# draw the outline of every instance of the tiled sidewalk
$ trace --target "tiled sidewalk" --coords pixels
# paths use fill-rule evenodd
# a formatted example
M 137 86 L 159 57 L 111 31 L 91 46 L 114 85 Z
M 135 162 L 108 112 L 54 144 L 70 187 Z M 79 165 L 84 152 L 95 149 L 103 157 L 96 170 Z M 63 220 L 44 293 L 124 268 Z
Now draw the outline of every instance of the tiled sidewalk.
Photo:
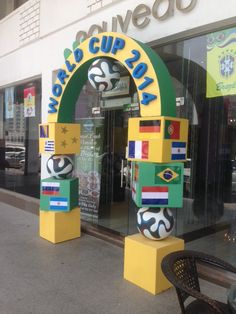
M 58 314 L 62 313 L 69 314 L 77 313 L 82 314 L 139 314 L 166 314 L 180 313 L 177 299 L 173 288 L 158 296 L 154 296 L 137 287 L 123 279 L 123 249 L 85 234 L 79 239 L 60 244 L 54 245 L 38 237 L 38 217 L 33 214 L 2 203 L 0 203 L 0 313 L 11 314 L 43 313 Z
M 54 245 L 38 237 L 38 216 L 31 213 L 0 202 L 0 314 L 27 314 L 31 313 L 56 314 L 165 314 L 181 314 L 174 289 L 169 290 L 157 296 L 154 296 L 123 279 L 123 249 L 83 233 L 81 238 L 63 243 Z M 215 286 L 204 284 L 204 292 L 223 301 L 226 299 L 226 290 Z

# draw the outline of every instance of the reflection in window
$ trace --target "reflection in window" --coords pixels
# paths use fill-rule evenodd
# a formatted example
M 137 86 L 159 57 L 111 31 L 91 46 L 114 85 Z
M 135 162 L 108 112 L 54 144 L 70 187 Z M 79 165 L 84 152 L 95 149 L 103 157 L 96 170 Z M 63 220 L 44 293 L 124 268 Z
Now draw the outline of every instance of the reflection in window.
M 236 178 L 235 174 L 236 152 L 236 98 L 235 93 L 220 95 L 207 99 L 207 89 L 212 81 L 206 80 L 209 76 L 207 62 L 209 66 L 209 50 L 207 46 L 208 35 L 206 35 L 166 45 L 155 49 L 167 66 L 172 77 L 176 92 L 177 116 L 184 118 L 188 118 L 190 123 L 189 130 L 188 154 L 184 172 L 184 208 L 176 210 L 176 234 L 185 236 L 187 240 L 201 238 L 204 234 L 211 233 L 215 230 L 221 230 L 205 240 L 198 240 L 199 249 L 208 251 L 210 247 L 213 253 L 226 258 L 222 249 L 214 253 L 214 247 L 226 240 L 228 259 L 235 262 L 235 252 L 233 255 L 230 246 L 232 245 L 235 233 L 236 211 Z M 235 28 L 224 32 L 232 37 L 236 34 Z M 219 71 L 218 56 L 215 62 L 214 71 Z M 203 243 L 212 240 L 212 244 L 205 247 Z M 227 42 L 216 49 L 222 49 L 221 54 Z M 234 41 L 228 41 L 229 45 Z
M 1 174 L 0 181 L 0 187 L 18 192 L 24 194 L 39 197 L 40 163 L 40 158 L 38 148 L 38 124 L 40 123 L 41 111 L 41 80 L 37 80 L 27 84 L 8 87 L 1 91 L 0 92 L 0 165 Z

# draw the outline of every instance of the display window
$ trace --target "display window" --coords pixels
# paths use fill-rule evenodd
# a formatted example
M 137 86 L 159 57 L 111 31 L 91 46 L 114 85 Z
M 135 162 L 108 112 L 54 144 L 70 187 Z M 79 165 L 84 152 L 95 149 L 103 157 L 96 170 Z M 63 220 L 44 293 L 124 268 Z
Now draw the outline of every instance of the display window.
M 236 28 L 230 28 L 160 46 L 152 46 L 167 66 L 172 78 L 176 94 L 176 101 L 177 117 L 189 119 L 189 143 L 184 172 L 184 208 L 173 210 L 176 219 L 174 234 L 183 238 L 190 243 L 192 248 L 200 243 L 201 248 L 208 251 L 210 243 L 214 255 L 221 244 L 227 246 L 227 257 L 233 262 L 235 258 L 235 253 L 231 254 L 232 248 L 236 240 L 235 220 L 236 216 L 236 166 L 236 83 L 235 79 L 236 41 Z M 81 155 L 77 157 L 77 169 L 80 180 L 80 186 L 79 197 L 84 218 L 125 235 L 136 232 L 136 215 L 137 209 L 132 200 L 129 180 L 130 174 L 130 166 L 126 159 L 127 127 L 128 118 L 132 116 L 140 116 L 137 96 L 130 77 L 128 73 L 122 72 L 122 82 L 126 85 L 129 80 L 129 88 L 125 88 L 107 94 L 95 92 L 88 83 L 78 99 L 75 119 L 82 124 Z
M 1 173 L 0 186 L 7 189 L 31 196 L 39 197 L 40 170 L 41 162 L 38 147 L 38 127 L 41 117 L 41 80 L 36 80 L 25 84 L 8 87 L 0 91 L 0 124 L 1 128 L 0 135 L 1 139 L 0 154 L 0 169 Z

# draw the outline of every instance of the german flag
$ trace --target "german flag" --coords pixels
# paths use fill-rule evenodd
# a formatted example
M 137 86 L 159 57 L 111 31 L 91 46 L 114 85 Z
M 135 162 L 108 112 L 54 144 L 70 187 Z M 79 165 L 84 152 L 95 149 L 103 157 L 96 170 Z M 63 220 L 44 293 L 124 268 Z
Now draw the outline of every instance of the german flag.
M 142 133 L 149 133 L 160 132 L 161 128 L 161 121 L 159 120 L 144 120 L 139 122 L 139 132 Z

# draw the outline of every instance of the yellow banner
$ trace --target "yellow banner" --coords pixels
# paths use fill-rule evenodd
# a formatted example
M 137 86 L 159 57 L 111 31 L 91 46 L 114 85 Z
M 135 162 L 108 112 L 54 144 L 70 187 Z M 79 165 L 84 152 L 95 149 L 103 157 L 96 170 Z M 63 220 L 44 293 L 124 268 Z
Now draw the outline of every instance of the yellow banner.
M 207 81 L 206 96 L 209 98 L 236 94 L 236 28 L 230 28 L 232 29 L 223 30 L 218 32 L 212 33 L 207 36 Z

